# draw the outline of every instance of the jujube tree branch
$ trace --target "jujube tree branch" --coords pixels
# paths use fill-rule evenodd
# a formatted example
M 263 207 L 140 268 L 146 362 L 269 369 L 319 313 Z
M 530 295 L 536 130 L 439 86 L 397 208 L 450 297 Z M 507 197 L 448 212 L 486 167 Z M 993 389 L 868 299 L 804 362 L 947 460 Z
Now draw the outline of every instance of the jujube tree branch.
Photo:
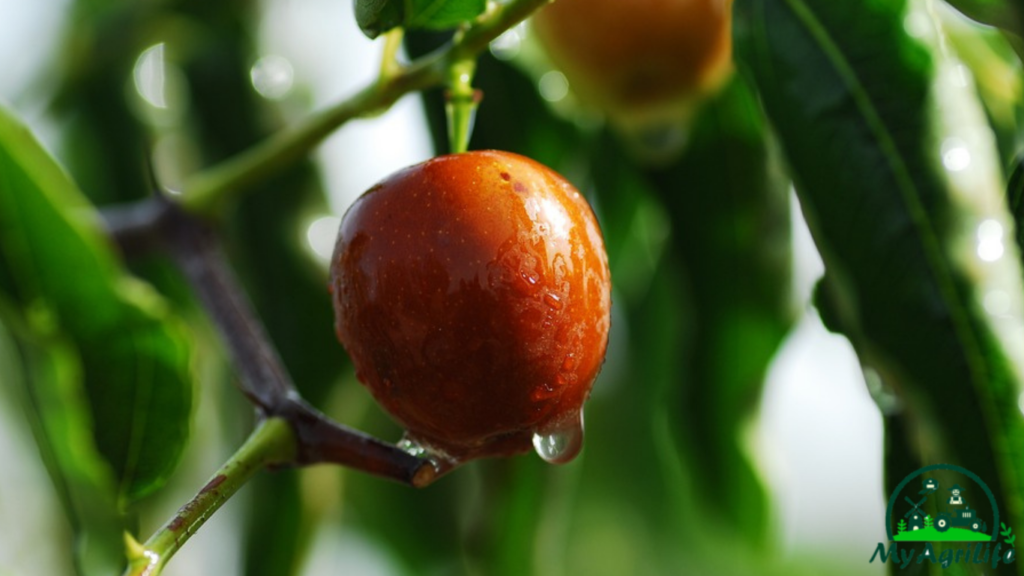
M 292 425 L 297 441 L 297 452 L 293 464 L 301 465 L 324 462 L 338 463 L 408 484 L 423 486 L 435 477 L 433 465 L 394 446 L 333 422 L 302 400 L 280 358 L 225 259 L 213 230 L 196 217 L 163 200 L 166 207 L 160 220 L 159 232 L 164 244 L 189 282 L 203 306 L 213 320 L 226 344 L 240 379 L 240 389 L 266 417 L 282 417 Z

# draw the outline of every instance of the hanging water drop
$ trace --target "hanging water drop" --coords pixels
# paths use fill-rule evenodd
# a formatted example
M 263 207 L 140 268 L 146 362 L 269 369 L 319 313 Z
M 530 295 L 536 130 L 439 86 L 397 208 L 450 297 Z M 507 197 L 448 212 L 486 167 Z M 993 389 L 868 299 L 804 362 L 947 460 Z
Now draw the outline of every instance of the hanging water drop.
M 561 427 L 557 427 L 552 430 L 533 433 L 533 445 L 536 452 L 546 462 L 554 464 L 565 464 L 574 459 L 582 449 L 583 439 L 583 416 L 581 411 L 579 417 L 570 419 Z

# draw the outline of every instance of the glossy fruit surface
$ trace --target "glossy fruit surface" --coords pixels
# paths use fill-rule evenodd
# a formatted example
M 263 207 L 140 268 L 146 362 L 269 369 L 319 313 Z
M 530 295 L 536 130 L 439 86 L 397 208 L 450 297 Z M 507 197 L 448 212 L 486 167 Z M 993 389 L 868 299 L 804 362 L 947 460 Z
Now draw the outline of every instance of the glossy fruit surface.
M 563 71 L 574 91 L 582 101 L 618 116 L 643 116 L 648 113 L 657 115 L 664 106 L 686 106 L 719 86 L 731 72 L 731 0 L 558 0 L 540 11 L 532 20 L 533 27 L 555 65 Z
M 577 454 L 581 437 L 581 409 L 604 359 L 610 323 L 610 277 L 602 237 L 590 207 L 575 188 L 555 172 L 527 158 L 506 152 L 480 151 L 439 157 L 397 172 L 362 195 L 344 216 L 330 270 L 338 336 L 352 358 L 359 378 L 416 443 L 456 460 L 519 453 L 533 445 L 550 461 L 566 461 Z

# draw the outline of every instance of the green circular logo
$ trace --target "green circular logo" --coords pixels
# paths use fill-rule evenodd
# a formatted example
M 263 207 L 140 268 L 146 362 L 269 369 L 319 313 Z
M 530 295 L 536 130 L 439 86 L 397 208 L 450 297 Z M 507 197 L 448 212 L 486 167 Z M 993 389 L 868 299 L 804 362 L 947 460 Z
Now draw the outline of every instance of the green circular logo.
M 998 540 L 1000 523 L 998 507 L 992 492 L 985 482 L 974 473 L 962 467 L 949 464 L 937 464 L 922 468 L 908 475 L 895 489 L 889 499 L 886 515 L 886 527 L 888 540 L 913 542 L 930 541 L 985 541 L 994 542 Z M 956 479 L 953 472 L 972 480 L 983 492 L 990 506 L 992 518 L 989 524 L 976 507 L 972 508 L 965 494 L 970 492 L 973 499 L 977 496 L 975 491 L 951 481 Z M 906 513 L 898 516 L 899 531 L 894 537 L 893 530 L 894 511 L 899 504 L 905 504 Z M 904 489 L 916 478 L 921 478 L 921 491 L 905 493 Z M 936 516 L 932 517 L 929 511 L 936 511 Z M 991 534 L 987 533 L 991 526 Z

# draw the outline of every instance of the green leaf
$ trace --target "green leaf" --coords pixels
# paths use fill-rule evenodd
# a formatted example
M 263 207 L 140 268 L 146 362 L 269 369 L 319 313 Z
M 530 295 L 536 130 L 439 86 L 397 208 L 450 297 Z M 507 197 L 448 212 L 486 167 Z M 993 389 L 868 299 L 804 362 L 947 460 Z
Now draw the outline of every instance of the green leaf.
M 405 26 L 410 29 L 447 29 L 456 27 L 475 18 L 484 12 L 486 5 L 486 0 L 406 0 Z
M 1015 162 L 1009 181 L 1007 188 L 1007 202 L 1013 218 L 1016 224 L 1016 234 L 1015 238 L 1018 246 L 1024 255 L 1024 155 L 1021 155 Z
M 374 38 L 393 28 L 401 26 L 407 29 L 445 30 L 457 27 L 474 19 L 486 10 L 486 0 L 355 0 L 354 7 L 357 22 L 364 34 L 370 38 Z
M 978 22 L 999 28 L 1019 36 L 1024 32 L 1021 5 L 1018 0 L 946 0 L 955 8 L 970 18 Z
M 923 464 L 953 461 L 975 472 L 991 486 L 1013 522 L 1024 521 L 1024 420 L 1017 405 L 1020 384 L 1008 357 L 1019 362 L 1019 352 L 1004 345 L 989 318 L 977 305 L 980 285 L 998 277 L 1012 287 L 1006 292 L 1020 294 L 1020 269 L 1010 257 L 988 264 L 976 258 L 975 233 L 981 221 L 1006 222 L 1008 216 L 994 199 L 1000 187 L 992 139 L 973 94 L 949 81 L 950 64 L 937 48 L 909 37 L 903 26 L 909 3 L 889 0 L 742 0 L 736 4 L 738 52 L 761 92 L 762 102 L 780 138 L 803 209 L 827 268 L 826 284 L 817 293 L 828 296 L 831 321 L 849 337 L 864 364 L 874 368 L 907 406 L 908 440 Z M 950 163 L 950 173 L 943 170 L 943 143 L 970 151 L 968 163 Z
M 0 295 L 10 302 L 27 326 L 31 310 L 46 310 L 53 332 L 67 338 L 80 356 L 82 381 L 91 412 L 92 433 L 99 451 L 114 469 L 122 504 L 127 504 L 158 488 L 174 468 L 187 438 L 191 408 L 189 357 L 183 328 L 171 318 L 161 298 L 146 285 L 125 275 L 103 234 L 97 216 L 65 174 L 25 128 L 8 113 L 0 109 Z
M 372 39 L 389 30 L 403 24 L 404 18 L 404 0 L 354 0 L 354 9 L 357 23 L 365 35 Z
M 948 39 L 957 56 L 970 71 L 971 77 L 986 111 L 991 126 L 996 136 L 1001 158 L 1004 164 L 1009 164 L 1017 155 L 1020 148 L 1018 139 L 1024 125 L 1024 111 L 1021 107 L 1021 96 L 1024 80 L 1018 72 L 1021 61 L 1014 48 L 1020 44 L 1008 35 L 988 26 L 979 25 L 962 17 L 952 10 L 947 10 L 941 20 Z
M 74 551 L 75 571 L 81 575 L 106 575 L 115 573 L 123 567 L 122 525 L 116 510 L 114 479 L 110 468 L 98 452 L 90 434 L 91 418 L 82 386 L 81 369 L 75 350 L 67 341 L 46 332 L 44 311 L 36 309 L 31 316 L 32 328 L 11 318 L 9 306 L 4 305 L 0 312 L 5 324 L 18 325 L 17 342 L 8 342 L 8 336 L 0 324 L 0 361 L 5 381 L 22 407 L 38 448 L 40 457 L 54 481 L 55 491 L 66 512 L 74 533 L 73 542 L 61 545 Z M 13 357 L 16 350 L 21 358 Z
M 688 444 L 686 466 L 693 471 L 696 492 L 706 496 L 700 502 L 714 522 L 741 535 L 747 543 L 764 546 L 768 541 L 768 500 L 745 446 L 746 428 L 756 408 L 770 363 L 792 323 L 788 183 L 775 172 L 776 159 L 756 97 L 747 83 L 736 79 L 703 108 L 691 129 L 686 153 L 672 165 L 647 170 L 647 175 L 664 203 L 670 224 L 671 256 L 685 275 L 690 308 L 686 315 L 686 342 L 678 352 L 686 361 L 671 391 L 673 422 L 681 443 Z M 736 273 L 742 269 L 744 281 L 736 282 Z

